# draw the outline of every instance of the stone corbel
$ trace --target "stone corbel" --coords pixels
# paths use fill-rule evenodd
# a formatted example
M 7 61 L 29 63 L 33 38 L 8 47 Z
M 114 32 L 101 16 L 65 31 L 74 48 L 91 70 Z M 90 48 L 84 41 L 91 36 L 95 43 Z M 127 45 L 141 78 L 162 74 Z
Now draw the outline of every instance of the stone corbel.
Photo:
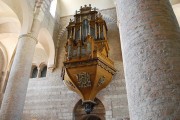
M 48 71 L 49 69 L 52 73 L 56 67 L 55 65 L 48 65 Z

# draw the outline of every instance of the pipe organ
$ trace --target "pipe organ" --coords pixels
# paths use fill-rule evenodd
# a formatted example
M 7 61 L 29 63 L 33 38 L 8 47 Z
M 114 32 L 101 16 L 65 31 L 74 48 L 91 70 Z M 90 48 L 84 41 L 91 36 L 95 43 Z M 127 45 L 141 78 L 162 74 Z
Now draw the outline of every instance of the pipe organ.
M 104 88 L 109 84 L 112 79 L 112 77 L 116 72 L 113 61 L 109 57 L 109 48 L 107 36 L 107 31 L 108 31 L 105 20 L 103 19 L 101 14 L 97 10 L 96 8 L 92 8 L 91 5 L 86 5 L 80 8 L 80 11 L 76 11 L 74 16 L 74 20 L 70 20 L 69 24 L 67 27 L 67 41 L 65 45 L 65 55 L 64 66 L 62 72 L 63 81 L 66 86 L 71 90 L 75 92 L 80 95 L 82 100 L 82 104 L 85 108 L 85 112 L 88 114 L 93 110 L 93 106 L 97 104 L 94 101 L 94 100 L 98 92 Z

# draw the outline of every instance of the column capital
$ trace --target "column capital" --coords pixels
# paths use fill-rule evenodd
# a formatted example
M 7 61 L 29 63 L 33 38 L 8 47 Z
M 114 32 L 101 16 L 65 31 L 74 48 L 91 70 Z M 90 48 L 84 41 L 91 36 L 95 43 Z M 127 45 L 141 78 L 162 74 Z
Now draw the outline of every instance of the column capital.
M 37 37 L 35 37 L 30 33 L 26 33 L 28 34 L 24 34 L 20 35 L 18 39 L 25 38 L 23 37 L 28 37 L 34 40 L 34 42 L 35 40 L 37 45 L 38 41 L 36 38 Z

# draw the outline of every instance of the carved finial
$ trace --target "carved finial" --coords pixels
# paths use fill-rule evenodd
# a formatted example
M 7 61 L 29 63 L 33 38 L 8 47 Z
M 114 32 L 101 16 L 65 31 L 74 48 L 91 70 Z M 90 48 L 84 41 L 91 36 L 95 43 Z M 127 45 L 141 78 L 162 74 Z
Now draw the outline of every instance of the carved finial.
M 89 7 L 91 7 L 91 4 L 89 4 Z
M 87 5 L 84 6 L 87 7 Z
M 79 8 L 82 9 L 82 6 Z

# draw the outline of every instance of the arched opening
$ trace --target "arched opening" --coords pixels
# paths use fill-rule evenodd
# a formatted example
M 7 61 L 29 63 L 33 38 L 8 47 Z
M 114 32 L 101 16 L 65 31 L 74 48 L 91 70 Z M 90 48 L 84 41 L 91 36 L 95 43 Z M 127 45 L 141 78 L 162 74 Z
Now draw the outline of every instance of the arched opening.
M 96 105 L 94 107 L 93 112 L 92 110 L 91 114 L 86 114 L 84 110 L 84 106 L 82 104 L 82 100 L 79 100 L 76 104 L 74 108 L 74 113 L 73 111 L 74 116 L 73 114 L 74 119 L 72 120 L 105 120 L 105 108 L 103 104 L 99 99 L 95 98 Z
M 32 67 L 31 78 L 37 78 L 38 73 L 38 69 L 37 66 L 34 66 Z
M 47 71 L 47 66 L 44 66 L 42 70 L 41 69 L 41 73 L 40 77 L 46 77 Z

